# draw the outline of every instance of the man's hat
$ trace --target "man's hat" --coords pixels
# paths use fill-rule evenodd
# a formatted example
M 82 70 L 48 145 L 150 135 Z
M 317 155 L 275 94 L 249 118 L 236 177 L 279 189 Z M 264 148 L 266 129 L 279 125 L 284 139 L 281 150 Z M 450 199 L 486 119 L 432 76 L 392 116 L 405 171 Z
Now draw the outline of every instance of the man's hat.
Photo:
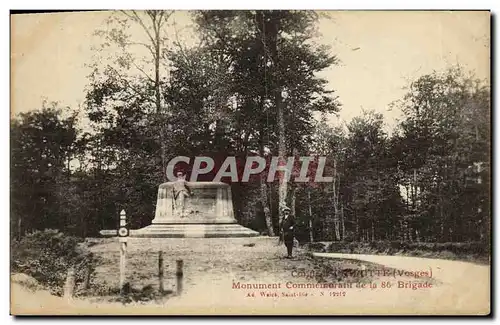
M 289 211 L 290 213 L 291 209 L 286 206 L 283 206 L 281 209 L 282 212 Z

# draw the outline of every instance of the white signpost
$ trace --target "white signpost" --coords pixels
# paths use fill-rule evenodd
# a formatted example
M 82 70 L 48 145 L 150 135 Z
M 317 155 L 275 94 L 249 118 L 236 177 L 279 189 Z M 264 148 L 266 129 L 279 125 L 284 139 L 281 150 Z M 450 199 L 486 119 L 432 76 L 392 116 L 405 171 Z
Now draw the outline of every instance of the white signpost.
M 129 234 L 129 229 L 127 228 L 126 215 L 125 210 L 120 211 L 120 222 L 118 232 L 120 247 L 120 293 L 123 294 L 123 288 L 125 284 L 126 270 L 126 262 L 127 242 Z

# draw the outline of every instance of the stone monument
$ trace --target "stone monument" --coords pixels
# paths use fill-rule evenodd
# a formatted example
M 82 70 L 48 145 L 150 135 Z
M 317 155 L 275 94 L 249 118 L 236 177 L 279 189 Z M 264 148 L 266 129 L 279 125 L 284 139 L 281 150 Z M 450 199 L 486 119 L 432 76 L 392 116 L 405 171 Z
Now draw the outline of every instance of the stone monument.
M 242 237 L 259 236 L 257 232 L 239 225 L 235 219 L 231 194 L 231 187 L 227 184 L 220 182 L 187 182 L 181 175 L 177 181 L 164 183 L 159 185 L 155 215 L 151 225 L 144 228 L 131 231 L 130 236 L 135 237 Z

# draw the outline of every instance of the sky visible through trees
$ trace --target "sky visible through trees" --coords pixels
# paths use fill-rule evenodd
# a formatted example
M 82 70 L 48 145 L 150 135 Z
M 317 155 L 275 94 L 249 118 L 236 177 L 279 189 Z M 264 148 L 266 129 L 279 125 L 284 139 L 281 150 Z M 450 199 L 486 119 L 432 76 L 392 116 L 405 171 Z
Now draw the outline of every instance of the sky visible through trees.
M 94 42 L 92 51 L 80 47 L 81 60 L 60 51 L 65 47 L 56 45 L 54 55 L 69 71 L 55 70 L 49 82 L 40 83 L 41 74 L 26 97 L 14 90 L 13 111 L 11 122 L 11 232 L 18 236 L 35 229 L 55 228 L 80 236 L 95 236 L 100 229 L 115 228 L 117 210 L 126 209 L 134 227 L 148 226 L 153 215 L 157 187 L 165 178 L 166 162 L 178 155 L 246 158 L 253 155 L 286 157 L 312 155 L 328 157 L 324 173 L 333 176 L 332 183 L 267 183 L 262 178 L 252 183 L 233 183 L 232 188 L 237 219 L 244 225 L 272 235 L 280 220 L 279 206 L 288 205 L 297 217 L 300 240 L 374 241 L 379 240 L 443 242 L 488 241 L 489 232 L 490 88 L 485 75 L 489 69 L 484 39 L 490 17 L 472 13 L 463 17 L 469 25 L 472 48 L 454 27 L 454 17 L 437 14 L 440 42 L 432 39 L 417 52 L 402 48 L 425 44 L 419 29 L 413 26 L 425 13 L 403 14 L 407 26 L 394 33 L 391 43 L 384 37 L 365 39 L 354 34 L 368 30 L 376 18 L 365 13 L 340 15 L 298 11 L 210 11 L 189 13 L 190 20 L 178 13 L 150 11 L 146 12 L 116 12 L 105 20 L 83 15 L 81 28 Z M 31 17 L 26 25 L 14 20 L 13 69 L 13 84 L 25 79 L 33 59 L 23 57 L 27 49 L 22 26 L 43 26 L 44 20 Z M 52 89 L 65 84 L 65 76 L 72 90 L 43 104 L 35 101 L 36 93 L 57 94 Z M 86 72 L 83 97 L 78 95 L 82 71 Z M 420 59 L 402 72 L 393 70 L 411 60 Z M 187 21 L 196 37 L 185 42 Z M 65 16 L 47 25 L 65 25 Z M 81 33 L 77 24 L 65 32 Z M 380 15 L 380 30 L 388 27 Z M 75 61 L 87 68 L 75 68 Z M 474 48 L 476 61 L 469 55 Z

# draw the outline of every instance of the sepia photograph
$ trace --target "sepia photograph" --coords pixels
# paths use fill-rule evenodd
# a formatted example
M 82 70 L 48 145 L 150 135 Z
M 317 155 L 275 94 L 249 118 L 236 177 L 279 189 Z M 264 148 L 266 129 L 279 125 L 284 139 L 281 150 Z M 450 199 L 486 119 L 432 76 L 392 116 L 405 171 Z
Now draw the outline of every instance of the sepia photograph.
M 491 12 L 487 10 L 122 10 L 38 12 L 10 12 L 10 315 L 366 315 L 463 315 L 486 316 L 491 314 L 492 209 L 491 184 Z

